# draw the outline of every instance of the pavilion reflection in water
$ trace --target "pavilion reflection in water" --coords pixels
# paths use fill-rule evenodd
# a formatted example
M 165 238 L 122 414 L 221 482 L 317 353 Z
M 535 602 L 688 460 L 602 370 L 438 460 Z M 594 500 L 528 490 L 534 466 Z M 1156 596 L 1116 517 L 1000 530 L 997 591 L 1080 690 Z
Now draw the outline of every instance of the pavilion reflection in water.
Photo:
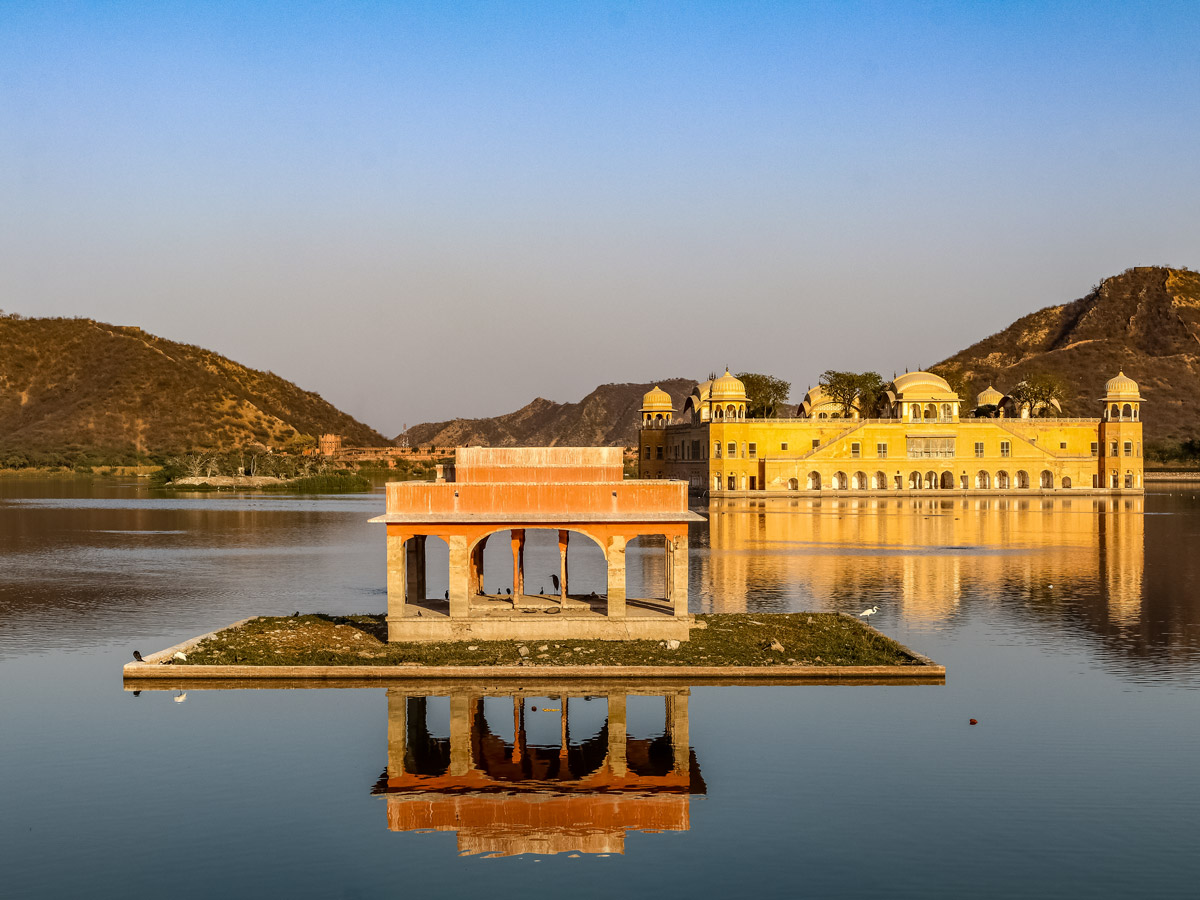
M 606 690 L 601 694 L 556 691 L 550 696 L 534 696 L 535 689 L 504 693 L 473 686 L 448 691 L 448 737 L 436 736 L 430 724 L 432 707 L 440 698 L 399 688 L 388 688 L 388 765 L 373 792 L 386 796 L 388 828 L 394 831 L 456 831 L 459 853 L 493 855 L 577 853 L 623 853 L 627 831 L 687 831 L 691 795 L 706 791 L 688 736 L 688 688 Z M 628 704 L 649 698 L 662 703 L 661 730 L 644 738 L 627 733 Z M 582 722 L 577 735 L 571 722 Z
M 875 596 L 900 603 L 908 619 L 937 621 L 953 614 L 966 591 L 1002 585 L 1035 593 L 1053 583 L 1099 593 L 1107 620 L 1115 624 L 1134 622 L 1141 613 L 1145 562 L 1143 497 L 1087 498 L 838 499 L 728 500 L 710 505 L 710 552 L 694 565 L 701 588 L 693 591 L 697 612 L 746 612 L 746 599 L 776 585 L 794 585 L 820 603 L 855 605 Z

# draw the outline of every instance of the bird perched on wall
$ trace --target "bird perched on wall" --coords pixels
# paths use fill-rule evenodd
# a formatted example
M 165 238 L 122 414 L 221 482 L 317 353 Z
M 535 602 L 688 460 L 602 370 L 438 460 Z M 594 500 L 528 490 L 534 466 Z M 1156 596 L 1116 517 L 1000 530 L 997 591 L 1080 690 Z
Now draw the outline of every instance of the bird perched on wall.
M 859 613 L 859 617 L 869 620 L 869 618 L 875 614 L 879 611 L 879 607 L 876 605 Z
M 551 576 L 552 584 L 553 588 L 556 593 L 560 591 L 560 581 L 557 575 L 552 574 Z
M 545 591 L 544 586 L 543 586 L 539 588 L 539 595 L 544 595 Z
M 510 596 L 512 595 L 512 591 L 510 588 L 506 588 L 505 591 L 506 595 Z
M 144 662 L 143 658 L 139 650 L 134 650 L 133 653 L 133 657 L 135 661 L 140 662 Z
M 448 588 L 445 592 L 445 600 L 449 601 L 449 593 Z

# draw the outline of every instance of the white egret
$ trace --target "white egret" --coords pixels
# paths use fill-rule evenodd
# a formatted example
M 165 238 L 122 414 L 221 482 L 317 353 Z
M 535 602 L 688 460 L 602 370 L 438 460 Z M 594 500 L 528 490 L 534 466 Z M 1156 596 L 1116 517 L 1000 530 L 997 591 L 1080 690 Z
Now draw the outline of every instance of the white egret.
M 879 607 L 876 605 L 867 609 L 858 614 L 860 618 L 861 617 L 867 620 L 879 611 Z

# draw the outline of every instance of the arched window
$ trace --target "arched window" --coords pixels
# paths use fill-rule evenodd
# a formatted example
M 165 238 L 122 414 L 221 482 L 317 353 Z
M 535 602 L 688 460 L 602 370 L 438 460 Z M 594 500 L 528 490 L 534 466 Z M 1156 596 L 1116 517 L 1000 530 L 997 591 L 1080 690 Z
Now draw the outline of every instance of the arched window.
M 952 490 L 954 486 L 954 477 L 952 473 L 947 471 L 942 473 L 940 479 L 940 488 L 946 490 Z
M 799 486 L 798 478 L 791 478 L 788 482 L 788 489 L 794 491 L 798 490 Z
M 1061 485 L 1063 489 L 1068 489 L 1072 487 L 1072 481 L 1070 477 L 1064 476 L 1061 481 Z
M 991 479 L 988 472 L 981 470 L 976 474 L 975 485 L 976 489 L 985 490 L 990 489 L 991 483 Z
M 1029 474 L 1023 470 L 1017 472 L 1017 482 L 1016 487 L 1019 489 L 1028 489 L 1030 486 Z
M 909 489 L 914 490 L 919 490 L 921 487 L 922 478 L 920 472 L 912 471 L 909 476 L 908 483 Z
M 942 417 L 948 419 L 952 418 L 952 409 L 950 403 L 942 403 Z
M 867 490 L 867 475 L 860 471 L 854 474 L 852 480 L 851 487 L 856 490 Z
M 1120 411 L 1118 405 L 1114 403 L 1111 409 L 1111 417 L 1115 419 L 1120 417 Z
M 730 474 L 727 479 L 728 483 L 728 490 L 732 491 L 737 489 L 736 475 Z
M 873 477 L 872 484 L 872 488 L 876 490 L 887 490 L 887 477 L 885 473 L 881 471 L 877 471 Z
M 937 406 L 931 403 L 926 405 L 924 413 L 924 418 L 932 420 L 937 418 Z
M 1126 403 L 1123 408 L 1123 417 L 1131 419 L 1132 417 L 1132 408 L 1131 404 Z
M 1006 490 L 1010 488 L 1009 476 L 1007 472 L 1003 470 L 996 473 L 996 488 L 1000 490 Z
M 807 489 L 812 490 L 821 490 L 821 476 L 819 472 L 814 471 L 809 473 L 807 480 Z
M 848 480 L 846 474 L 841 471 L 837 471 L 833 477 L 833 488 L 836 490 L 847 490 Z
M 1135 487 L 1134 476 L 1132 471 L 1126 471 L 1124 479 L 1124 487 L 1127 489 L 1131 489 Z
M 1042 470 L 1040 477 L 1040 487 L 1043 489 L 1053 489 L 1053 473 L 1047 470 Z
M 818 419 L 826 419 L 828 418 L 828 414 L 823 412 L 818 414 Z

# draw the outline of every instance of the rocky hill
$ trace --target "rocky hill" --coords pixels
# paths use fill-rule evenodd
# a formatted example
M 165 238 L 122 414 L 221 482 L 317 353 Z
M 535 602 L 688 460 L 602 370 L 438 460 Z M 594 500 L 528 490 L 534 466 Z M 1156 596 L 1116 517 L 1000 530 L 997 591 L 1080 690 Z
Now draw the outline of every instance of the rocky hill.
M 518 411 L 492 418 L 463 419 L 412 426 L 405 434 L 412 445 L 454 446 L 471 445 L 500 446 L 582 446 L 595 445 L 628 446 L 636 445 L 640 408 L 643 396 L 654 384 L 603 384 L 577 403 L 557 403 L 539 397 Z M 696 384 L 695 380 L 676 378 L 658 382 L 659 386 L 670 394 L 677 409 L 681 409 L 684 400 Z
M 1048 307 L 1019 319 L 1010 326 L 932 367 L 945 377 L 961 376 L 973 395 L 991 384 L 1005 392 L 1030 372 L 1047 371 L 1058 375 L 1069 387 L 1064 413 L 1077 416 L 1097 416 L 1104 382 L 1120 369 L 1137 381 L 1146 400 L 1143 419 L 1147 440 L 1175 442 L 1200 434 L 1200 272 L 1159 267 L 1137 267 L 1103 281 L 1087 296 L 1063 305 Z
M 257 441 L 275 447 L 301 434 L 316 436 L 327 431 L 342 434 L 350 445 L 387 445 L 385 437 L 332 406 L 320 397 L 274 374 L 250 369 L 216 353 L 153 336 L 135 327 L 107 325 L 89 319 L 27 318 L 0 315 L 0 446 L 23 448 L 91 447 L 118 450 L 136 448 L 148 451 L 209 447 L 225 449 Z

